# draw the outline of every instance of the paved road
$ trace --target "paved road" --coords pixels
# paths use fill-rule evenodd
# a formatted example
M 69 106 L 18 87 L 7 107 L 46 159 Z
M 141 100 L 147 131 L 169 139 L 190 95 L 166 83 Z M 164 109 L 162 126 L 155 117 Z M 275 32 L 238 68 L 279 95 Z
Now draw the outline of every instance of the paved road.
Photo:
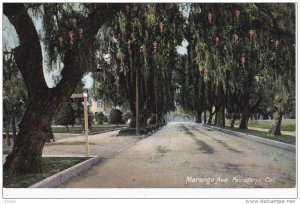
M 205 187 L 209 188 L 220 187 L 248 188 L 257 187 L 295 187 L 295 165 L 296 167 L 295 153 L 266 145 L 213 130 L 194 123 L 171 123 L 151 136 L 141 140 L 136 141 L 133 145 L 100 163 L 87 172 L 62 185 L 61 187 L 95 188 L 128 187 L 194 187 Z

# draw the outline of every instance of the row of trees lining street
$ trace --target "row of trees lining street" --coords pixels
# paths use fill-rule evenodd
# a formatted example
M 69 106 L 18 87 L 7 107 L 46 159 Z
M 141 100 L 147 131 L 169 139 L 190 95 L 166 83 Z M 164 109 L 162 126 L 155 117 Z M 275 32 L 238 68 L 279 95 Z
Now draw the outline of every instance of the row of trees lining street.
M 139 127 L 145 128 L 148 124 L 153 124 L 157 125 L 163 123 L 165 114 L 174 109 L 175 88 L 173 78 L 173 72 L 177 62 L 178 56 L 176 52 L 176 47 L 180 45 L 183 39 L 183 24 L 184 20 L 177 4 L 134 4 L 127 5 L 124 12 L 119 13 L 112 23 L 99 34 L 105 43 L 101 43 L 99 53 L 99 69 L 94 74 L 94 85 L 93 89 L 94 95 L 113 102 L 114 106 L 119 105 L 127 105 L 131 113 L 130 127 L 137 127 L 137 134 L 139 134 Z
M 264 105 L 275 109 L 275 123 L 272 130 L 273 134 L 280 135 L 280 126 L 283 114 L 289 105 L 295 107 L 293 100 L 295 93 L 295 5 L 291 4 L 192 4 L 187 26 L 185 30 L 185 37 L 189 43 L 187 56 L 183 56 L 181 60 L 181 67 L 186 67 L 177 71 L 180 90 L 178 100 L 185 110 L 194 114 L 197 121 L 201 123 L 201 114 L 209 111 L 209 118 L 206 122 L 211 124 L 212 115 L 215 114 L 217 126 L 225 127 L 225 108 L 232 119 L 232 128 L 236 118 L 241 115 L 240 129 L 247 129 L 249 117 L 258 112 L 260 107 Z
M 283 115 L 287 109 L 294 110 L 295 80 L 295 4 L 174 4 L 88 4 L 66 3 L 42 4 L 4 3 L 3 8 L 4 14 L 15 29 L 19 39 L 19 46 L 11 50 L 4 50 L 4 107 L 7 112 L 4 125 L 9 129 L 10 121 L 16 119 L 16 112 L 21 113 L 19 127 L 11 154 L 7 156 L 3 169 L 11 174 L 38 173 L 42 172 L 41 159 L 42 151 L 47 138 L 52 135 L 51 124 L 54 117 L 78 87 L 85 73 L 92 72 L 94 81 L 92 92 L 93 97 L 112 102 L 114 106 L 125 106 L 131 111 L 129 127 L 136 128 L 137 134 L 149 125 L 160 125 L 165 123 L 165 115 L 179 106 L 196 117 L 196 122 L 201 122 L 202 114 L 206 123 L 212 123 L 213 114 L 217 126 L 224 127 L 226 112 L 233 122 L 241 115 L 240 128 L 247 129 L 249 117 L 258 112 L 262 106 L 276 110 L 273 134 L 280 134 L 280 126 Z M 57 64 L 61 65 L 60 75 L 56 79 L 55 87 L 50 88 L 45 81 L 41 43 L 45 45 L 48 62 L 47 67 L 49 71 Z M 181 55 L 176 51 L 184 39 L 188 42 L 187 55 Z M 32 19 L 40 19 L 42 27 L 37 29 Z M 15 109 L 20 102 L 24 103 L 24 113 Z M 10 83 L 17 83 L 21 83 L 13 88 L 25 87 L 21 90 L 14 90 Z M 16 100 L 10 96 L 22 97 Z M 206 122 L 206 112 L 210 115 Z M 38 29 L 43 30 L 40 35 Z

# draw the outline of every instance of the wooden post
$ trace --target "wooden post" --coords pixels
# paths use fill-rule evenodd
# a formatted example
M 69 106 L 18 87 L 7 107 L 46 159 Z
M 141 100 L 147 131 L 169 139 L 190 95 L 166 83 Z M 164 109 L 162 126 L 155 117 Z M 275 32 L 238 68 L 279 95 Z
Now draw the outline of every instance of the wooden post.
M 71 98 L 82 98 L 83 96 L 84 100 L 84 104 L 83 102 L 84 108 L 84 117 L 85 123 L 84 132 L 85 136 L 86 150 L 86 156 L 89 157 L 89 144 L 88 127 L 88 111 L 87 107 L 88 105 L 87 98 L 87 94 L 85 91 L 84 93 L 78 94 L 72 94 Z
M 84 112 L 85 128 L 85 132 L 84 130 L 85 135 L 86 149 L 86 156 L 89 157 L 89 143 L 88 128 L 88 115 L 87 104 L 88 106 L 87 101 L 87 93 L 83 93 L 84 99 Z
M 139 76 L 138 69 L 136 66 L 136 135 L 140 135 L 139 119 Z

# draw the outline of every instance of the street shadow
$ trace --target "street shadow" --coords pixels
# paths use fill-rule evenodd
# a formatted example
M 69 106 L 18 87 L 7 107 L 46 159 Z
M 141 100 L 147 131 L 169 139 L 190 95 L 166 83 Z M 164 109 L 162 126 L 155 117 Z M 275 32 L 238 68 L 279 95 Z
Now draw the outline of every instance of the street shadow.
M 214 148 L 203 141 L 198 139 L 186 126 L 182 125 L 181 124 L 181 129 L 195 141 L 198 146 L 199 144 L 199 149 L 202 153 L 207 154 L 213 154 L 215 153 Z
M 236 149 L 228 145 L 228 144 L 221 140 L 217 139 L 214 138 L 210 136 L 206 133 L 193 126 L 191 126 L 192 130 L 196 131 L 206 136 L 215 141 L 221 145 L 226 149 L 235 153 L 242 154 L 240 153 L 244 153 L 243 152 Z

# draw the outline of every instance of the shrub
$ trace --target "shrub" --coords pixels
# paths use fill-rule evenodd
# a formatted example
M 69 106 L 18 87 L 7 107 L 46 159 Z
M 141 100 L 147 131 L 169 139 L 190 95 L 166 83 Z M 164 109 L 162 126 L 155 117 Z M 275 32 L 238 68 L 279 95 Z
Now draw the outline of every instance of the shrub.
M 96 111 L 95 116 L 95 118 L 97 122 L 97 124 L 98 124 L 102 125 L 104 122 L 105 116 L 103 112 L 102 112 L 97 113 Z
M 117 124 L 118 127 L 118 124 L 123 123 L 123 121 L 122 112 L 118 109 L 112 109 L 109 116 L 109 120 L 111 124 Z
M 67 131 L 69 131 L 68 126 L 69 125 L 74 125 L 75 123 L 75 112 L 70 103 L 66 102 L 68 103 L 64 103 L 62 107 L 58 113 L 56 115 L 54 119 L 55 120 L 55 124 L 59 125 L 63 125 L 67 127 Z

